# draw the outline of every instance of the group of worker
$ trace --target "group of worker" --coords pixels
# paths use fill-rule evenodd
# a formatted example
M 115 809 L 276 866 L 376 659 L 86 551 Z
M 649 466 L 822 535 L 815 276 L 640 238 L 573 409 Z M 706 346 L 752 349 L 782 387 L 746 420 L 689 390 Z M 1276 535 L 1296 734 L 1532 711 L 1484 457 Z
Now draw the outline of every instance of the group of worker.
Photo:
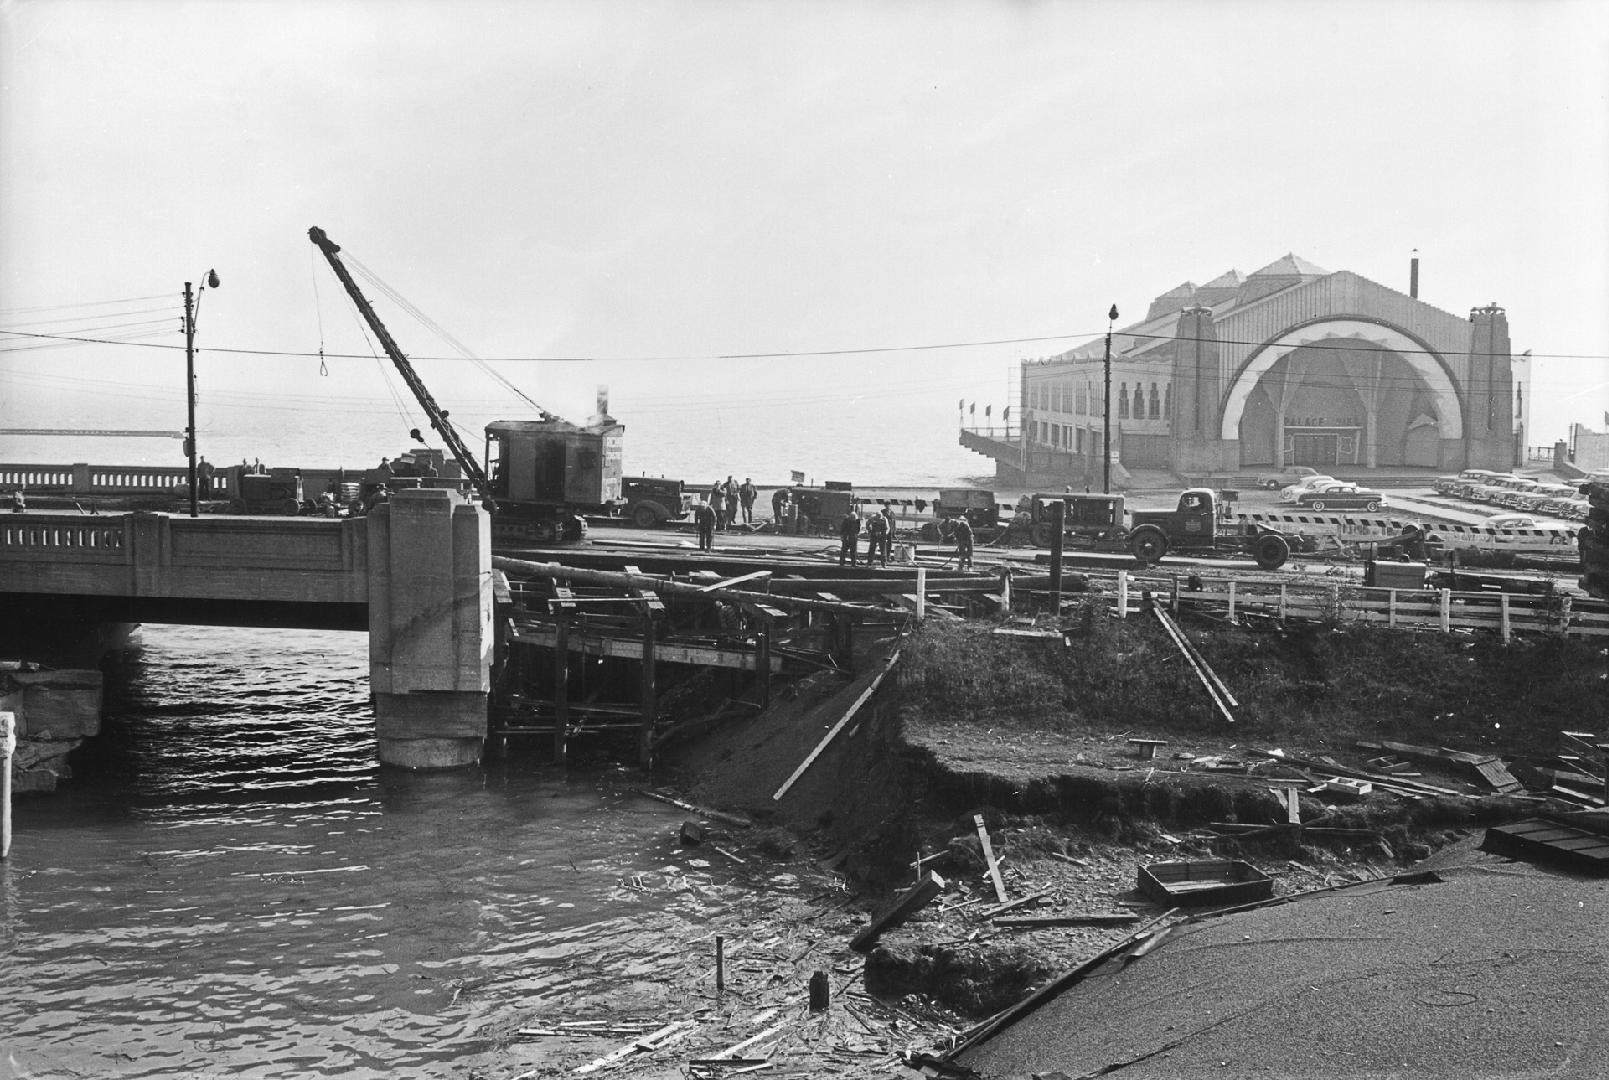
M 753 508 L 759 491 L 747 476 L 741 485 L 737 484 L 733 476 L 729 475 L 724 482 L 719 480 L 711 486 L 705 505 L 712 511 L 714 518 L 714 529 L 724 531 L 738 523 L 753 525 Z

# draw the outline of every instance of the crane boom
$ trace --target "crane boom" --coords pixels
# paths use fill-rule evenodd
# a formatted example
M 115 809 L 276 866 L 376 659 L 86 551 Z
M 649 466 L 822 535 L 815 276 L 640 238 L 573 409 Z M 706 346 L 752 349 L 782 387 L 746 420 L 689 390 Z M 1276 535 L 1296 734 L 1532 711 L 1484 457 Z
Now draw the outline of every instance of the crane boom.
M 447 420 L 447 415 L 437 403 L 355 282 L 339 255 L 340 247 L 330 240 L 322 228 L 315 226 L 309 229 L 309 237 L 324 255 L 348 294 L 427 415 L 431 425 L 445 443 L 464 472 L 470 479 L 488 511 L 495 512 L 497 508 L 485 470 Z

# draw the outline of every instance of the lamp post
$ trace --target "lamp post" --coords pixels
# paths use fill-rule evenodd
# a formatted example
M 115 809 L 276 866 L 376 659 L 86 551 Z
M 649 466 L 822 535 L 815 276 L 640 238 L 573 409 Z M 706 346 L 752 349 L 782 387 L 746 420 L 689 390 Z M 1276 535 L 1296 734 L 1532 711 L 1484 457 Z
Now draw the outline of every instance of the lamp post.
M 1111 407 L 1110 396 L 1111 374 L 1111 352 L 1113 325 L 1120 314 L 1114 303 L 1108 313 L 1109 324 L 1105 339 L 1104 369 L 1103 416 L 1103 492 L 1109 494 L 1111 486 Z
M 196 406 L 194 344 L 200 297 L 207 287 L 218 288 L 221 282 L 215 270 L 209 270 L 198 293 L 192 296 L 192 282 L 184 282 L 184 326 L 186 342 L 187 384 L 187 423 L 184 448 L 188 463 L 189 514 L 192 518 L 199 517 L 198 471 L 196 441 Z

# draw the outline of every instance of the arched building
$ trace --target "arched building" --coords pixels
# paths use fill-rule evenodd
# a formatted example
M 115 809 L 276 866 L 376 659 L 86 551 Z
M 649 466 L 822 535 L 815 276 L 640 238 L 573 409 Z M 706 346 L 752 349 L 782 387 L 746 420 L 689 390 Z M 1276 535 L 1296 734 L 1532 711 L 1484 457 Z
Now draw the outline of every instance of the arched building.
M 1465 319 L 1346 271 L 1330 273 L 1292 254 L 1246 276 L 1232 270 L 1199 287 L 1189 281 L 1156 297 L 1143 320 L 1113 333 L 1111 367 L 1113 458 L 1121 466 L 1197 474 L 1296 464 L 1349 470 L 1510 468 L 1523 452 L 1527 368 L 1512 358 L 1506 313 L 1494 304 L 1473 309 Z M 1056 356 L 1021 362 L 1020 427 L 1006 440 L 962 437 L 963 444 L 996 458 L 1000 480 L 1034 485 L 1099 480 L 1103 432 L 1104 338 Z

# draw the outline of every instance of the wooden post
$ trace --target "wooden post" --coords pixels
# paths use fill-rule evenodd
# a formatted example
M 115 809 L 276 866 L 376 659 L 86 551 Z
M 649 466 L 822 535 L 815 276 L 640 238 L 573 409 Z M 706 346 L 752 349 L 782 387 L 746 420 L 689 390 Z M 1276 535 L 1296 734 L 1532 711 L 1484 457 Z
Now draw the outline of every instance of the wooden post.
M 1007 903 L 1008 899 L 998 865 L 982 814 L 974 814 L 974 821 L 990 879 L 992 883 L 999 903 Z
M 1236 614 L 1236 581 L 1232 579 L 1228 583 L 1228 594 L 1227 598 L 1228 608 L 1228 619 L 1231 624 L 1234 622 Z
M 724 971 L 724 938 L 720 935 L 715 935 L 716 961 L 715 978 L 717 993 L 723 993 L 725 988 Z
M 12 836 L 12 760 L 16 742 L 16 718 L 12 711 L 0 711 L 0 861 L 8 857 Z
M 1012 609 L 1012 593 L 1011 570 L 1009 566 L 1001 567 L 1001 594 L 1004 613 L 1009 615 Z
M 756 639 L 756 653 L 757 669 L 760 692 L 760 703 L 762 707 L 768 707 L 770 703 L 771 685 L 771 664 L 770 649 L 773 620 L 767 615 L 763 620 L 762 628 L 758 633 Z
M 1126 619 L 1128 609 L 1129 587 L 1129 572 L 1125 569 L 1118 569 L 1117 574 L 1117 588 L 1118 592 L 1117 605 L 1117 618 Z
M 916 576 L 916 604 L 915 615 L 917 622 L 923 621 L 925 616 L 927 568 L 918 566 Z
M 1443 587 L 1440 591 L 1439 624 L 1441 632 L 1450 634 L 1450 590 Z
M 556 763 L 564 763 L 567 757 L 567 740 L 569 715 L 568 704 L 568 638 L 569 620 L 561 611 L 557 616 L 553 673 L 555 726 L 554 733 L 554 757 Z
M 1397 600 L 1397 590 L 1394 588 L 1388 590 L 1388 628 L 1394 628 L 1396 624 Z
M 1283 582 L 1280 584 L 1279 603 L 1279 618 L 1282 622 L 1286 619 L 1287 613 L 1287 584 Z
M 828 1010 L 830 1002 L 830 992 L 829 977 L 827 972 L 818 970 L 813 973 L 809 981 L 809 1008 L 812 1013 Z
M 1061 608 L 1061 599 L 1065 511 L 1065 503 L 1059 500 L 1049 503 L 1050 523 L 1052 529 L 1050 559 L 1050 586 L 1054 599 L 1054 611 L 1059 615 Z
M 1172 580 L 1170 609 L 1172 613 L 1176 615 L 1179 611 L 1180 605 L 1180 585 L 1178 576 L 1175 574 Z
M 654 652 L 655 648 L 655 624 L 652 612 L 645 612 L 643 618 L 643 654 L 640 671 L 641 693 L 641 764 L 646 769 L 652 768 L 652 737 L 657 708 Z
M 1500 595 L 1500 626 L 1501 640 L 1506 644 L 1510 643 L 1512 632 L 1510 616 L 1509 594 L 1503 591 Z

